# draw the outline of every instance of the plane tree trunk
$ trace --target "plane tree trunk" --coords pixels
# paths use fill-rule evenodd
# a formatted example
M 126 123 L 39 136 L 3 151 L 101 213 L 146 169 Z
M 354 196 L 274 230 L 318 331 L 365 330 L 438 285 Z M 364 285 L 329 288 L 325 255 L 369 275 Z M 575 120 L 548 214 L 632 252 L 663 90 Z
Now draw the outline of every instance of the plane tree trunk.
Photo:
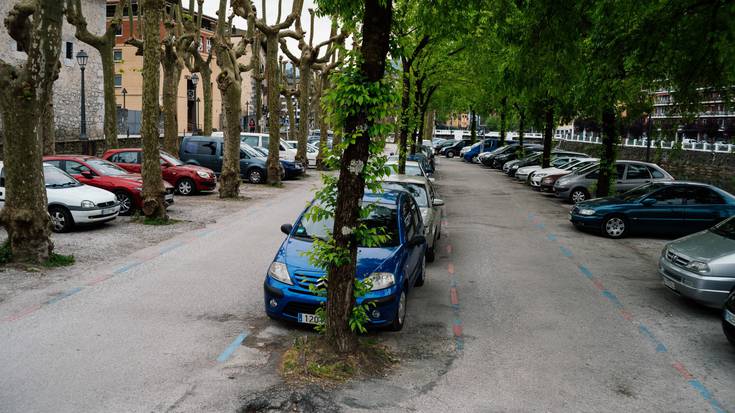
M 160 36 L 160 26 L 164 4 L 164 0 L 141 0 L 141 5 L 145 11 L 142 17 L 143 25 L 143 71 L 141 135 L 142 143 L 143 212 L 147 217 L 157 219 L 167 219 L 166 210 L 164 199 L 165 195 L 160 164 L 159 141 L 159 117 L 160 113 L 159 100 L 160 65 L 161 59 Z
M 13 262 L 40 263 L 48 259 L 53 250 L 53 244 L 50 238 L 50 219 L 47 210 L 47 202 L 42 163 L 43 150 L 39 135 L 42 121 L 41 117 L 48 109 L 54 82 L 58 76 L 60 66 L 59 59 L 61 47 L 61 28 L 64 8 L 63 3 L 56 0 L 38 0 L 15 4 L 5 19 L 5 25 L 11 37 L 21 44 L 28 57 L 22 66 L 14 66 L 0 60 L 0 106 L 6 138 L 4 142 L 5 204 L 0 214 L 0 223 L 6 229 Z
M 549 168 L 551 160 L 552 141 L 554 125 L 553 106 L 548 106 L 545 110 L 544 114 L 545 114 L 544 132 L 543 141 L 542 166 L 544 168 Z
M 327 303 L 326 307 L 327 321 L 325 337 L 337 353 L 352 353 L 357 347 L 357 338 L 348 325 L 348 321 L 355 302 L 353 294 L 353 285 L 356 268 L 357 247 L 354 236 L 345 229 L 356 228 L 361 208 L 360 202 L 364 194 L 365 177 L 358 165 L 366 165 L 368 161 L 370 137 L 364 132 L 355 141 L 348 144 L 343 153 L 337 185 L 337 196 L 334 214 L 333 236 L 336 248 L 347 249 L 351 258 L 348 264 L 328 269 L 329 286 L 327 290 Z M 362 28 L 362 38 L 360 71 L 366 82 L 378 82 L 384 77 L 386 58 L 388 52 L 392 17 L 392 0 L 365 0 Z M 343 127 L 346 134 L 350 135 L 360 128 L 370 129 L 371 121 L 366 108 L 348 116 Z
M 600 164 L 596 192 L 596 196 L 601 197 L 608 196 L 612 194 L 614 190 L 613 182 L 617 175 L 615 162 L 616 162 L 617 130 L 616 132 L 616 113 L 613 105 L 610 105 L 602 111 L 602 127 L 603 133 L 602 152 L 600 158 Z

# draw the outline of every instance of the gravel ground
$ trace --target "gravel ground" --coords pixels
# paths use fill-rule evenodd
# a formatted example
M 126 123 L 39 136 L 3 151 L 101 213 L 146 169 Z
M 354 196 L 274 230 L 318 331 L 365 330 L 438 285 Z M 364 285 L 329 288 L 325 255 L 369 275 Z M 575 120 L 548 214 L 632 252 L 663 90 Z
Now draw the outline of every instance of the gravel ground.
M 63 281 L 76 274 L 86 271 L 102 262 L 126 256 L 136 251 L 161 242 L 183 233 L 198 229 L 215 222 L 221 218 L 246 208 L 259 200 L 266 199 L 281 191 L 287 190 L 291 187 L 309 185 L 318 182 L 320 176 L 313 171 L 309 176 L 296 180 L 284 181 L 284 188 L 276 188 L 265 185 L 255 185 L 243 183 L 240 188 L 242 198 L 235 200 L 220 200 L 217 192 L 203 193 L 190 197 L 176 196 L 174 204 L 168 208 L 169 216 L 178 222 L 174 224 L 162 226 L 143 225 L 138 218 L 121 216 L 110 222 L 98 226 L 78 228 L 69 233 L 61 234 L 52 233 L 56 253 L 75 256 L 75 265 L 69 267 L 50 269 L 40 267 L 36 268 L 0 267 L 0 303 L 16 294 L 25 290 L 41 288 L 57 282 Z M 5 230 L 0 227 L 0 239 L 4 242 L 7 237 Z

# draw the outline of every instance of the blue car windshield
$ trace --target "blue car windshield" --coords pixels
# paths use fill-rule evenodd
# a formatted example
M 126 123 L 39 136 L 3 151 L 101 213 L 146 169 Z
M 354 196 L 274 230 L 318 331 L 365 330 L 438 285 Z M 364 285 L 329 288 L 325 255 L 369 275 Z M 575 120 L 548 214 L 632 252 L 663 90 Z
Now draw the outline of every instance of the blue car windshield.
M 395 205 L 373 204 L 367 218 L 360 220 L 369 228 L 375 228 L 388 236 L 385 241 L 372 246 L 376 248 L 399 246 L 400 242 L 398 230 L 397 209 Z M 313 222 L 304 217 L 299 222 L 292 236 L 303 239 L 326 239 L 330 234 L 334 224 L 332 217 L 321 221 Z M 366 245 L 359 245 L 363 247 Z

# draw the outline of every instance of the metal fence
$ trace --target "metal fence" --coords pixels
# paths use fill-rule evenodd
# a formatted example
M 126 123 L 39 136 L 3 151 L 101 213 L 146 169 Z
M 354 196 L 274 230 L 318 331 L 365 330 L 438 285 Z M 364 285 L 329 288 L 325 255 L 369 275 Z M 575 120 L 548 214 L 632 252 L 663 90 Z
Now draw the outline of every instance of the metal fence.
M 703 143 L 690 142 L 681 144 L 681 149 L 689 151 L 731 153 L 735 152 L 735 145 L 731 144 Z M 598 135 L 584 135 L 556 134 L 553 139 L 576 142 L 583 142 L 597 144 L 602 144 L 602 138 Z M 648 144 L 646 138 L 636 139 L 626 138 L 621 142 L 621 146 L 630 147 L 646 148 Z M 673 149 L 676 143 L 674 141 L 658 140 L 651 140 L 650 147 L 653 148 Z

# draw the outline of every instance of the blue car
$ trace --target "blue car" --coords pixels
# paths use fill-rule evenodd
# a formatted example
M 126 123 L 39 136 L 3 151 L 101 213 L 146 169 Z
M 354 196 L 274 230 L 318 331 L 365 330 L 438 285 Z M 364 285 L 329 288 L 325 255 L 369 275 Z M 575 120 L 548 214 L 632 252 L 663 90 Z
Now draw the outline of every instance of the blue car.
M 611 238 L 620 238 L 632 232 L 647 233 L 659 233 L 683 235 L 702 231 L 735 214 L 735 196 L 719 188 L 701 183 L 673 181 L 650 183 L 633 189 L 618 196 L 593 199 L 576 204 L 570 213 L 570 221 L 578 228 L 599 231 Z
M 304 166 L 300 162 L 294 161 L 289 161 L 281 159 L 280 162 L 283 168 L 284 172 L 283 178 L 288 179 L 292 179 L 300 176 L 304 174 L 305 170 Z M 251 147 L 256 151 L 262 154 L 265 159 L 268 155 L 268 149 L 263 147 Z
M 358 247 L 356 277 L 362 280 L 369 278 L 372 282 L 372 290 L 358 300 L 358 305 L 369 301 L 376 304 L 369 308 L 369 327 L 385 326 L 396 332 L 403 327 L 406 313 L 406 298 L 414 286 L 422 286 L 425 278 L 425 255 L 427 247 L 420 210 L 413 198 L 408 192 L 397 191 L 381 194 L 366 194 L 362 203 L 375 205 L 364 223 L 370 227 L 384 228 L 390 239 L 378 247 Z M 268 317 L 307 324 L 317 324 L 321 320 L 314 314 L 326 299 L 309 290 L 309 286 L 316 284 L 325 273 L 322 269 L 314 267 L 302 253 L 311 250 L 313 239 L 327 237 L 327 229 L 332 229 L 333 221 L 311 222 L 304 215 L 309 206 L 293 225 L 285 223 L 280 229 L 287 235 L 268 270 L 264 284 L 264 303 Z
M 479 162 L 476 159 L 480 153 L 492 151 L 498 147 L 499 139 L 485 139 L 477 142 L 470 147 L 462 156 L 465 161 L 473 163 Z

